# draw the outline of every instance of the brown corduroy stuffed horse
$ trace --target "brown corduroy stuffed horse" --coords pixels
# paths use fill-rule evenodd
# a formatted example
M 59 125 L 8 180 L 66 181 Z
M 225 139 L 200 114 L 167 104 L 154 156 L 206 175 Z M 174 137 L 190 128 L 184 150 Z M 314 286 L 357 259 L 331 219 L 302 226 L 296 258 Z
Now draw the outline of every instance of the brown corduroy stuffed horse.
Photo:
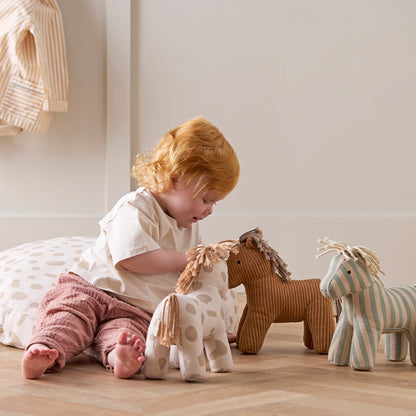
M 247 300 L 237 331 L 237 345 L 240 351 L 251 354 L 255 354 L 259 352 L 263 345 L 266 334 L 272 323 L 293 322 L 304 322 L 304 331 L 303 340 L 306 347 L 314 350 L 318 353 L 327 353 L 335 328 L 335 320 L 333 314 L 333 303 L 322 295 L 319 287 L 321 279 L 291 280 L 287 266 L 275 250 L 264 241 L 261 230 L 257 228 L 244 234 L 240 237 L 237 251 L 231 254 L 227 261 L 230 289 L 243 284 L 246 292 Z

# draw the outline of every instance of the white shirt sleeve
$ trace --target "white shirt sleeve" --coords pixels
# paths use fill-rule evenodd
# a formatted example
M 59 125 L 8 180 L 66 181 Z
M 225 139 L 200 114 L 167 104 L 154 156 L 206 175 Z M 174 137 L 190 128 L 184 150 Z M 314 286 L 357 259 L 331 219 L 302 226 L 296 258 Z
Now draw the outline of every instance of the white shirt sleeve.
M 103 224 L 103 231 L 106 233 L 108 245 L 113 262 L 113 266 L 117 268 L 117 264 L 121 261 L 131 257 L 161 248 L 157 242 L 159 226 L 158 219 L 154 213 L 149 211 L 147 212 L 141 210 L 125 201 L 119 208 L 114 217 L 109 220 L 106 224 Z

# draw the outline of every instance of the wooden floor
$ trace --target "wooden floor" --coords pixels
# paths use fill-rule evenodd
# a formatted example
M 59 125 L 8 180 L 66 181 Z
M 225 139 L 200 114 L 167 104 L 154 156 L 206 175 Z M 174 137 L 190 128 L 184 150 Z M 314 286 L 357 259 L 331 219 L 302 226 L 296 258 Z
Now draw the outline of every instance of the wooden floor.
M 302 341 L 302 324 L 292 323 L 288 324 L 274 324 L 268 334 L 263 348 L 258 355 L 243 355 L 236 348 L 232 348 L 235 367 L 233 372 L 225 374 L 207 373 L 206 381 L 199 383 L 187 383 L 182 381 L 177 370 L 171 369 L 167 379 L 162 381 L 146 380 L 140 375 L 131 380 L 121 380 L 106 372 L 98 363 L 83 355 L 75 358 L 60 373 L 44 375 L 40 380 L 25 380 L 20 373 L 21 350 L 0 345 L 0 415 L 14 416 L 33 415 L 77 415 L 117 416 L 128 415 L 237 415 L 241 416 L 274 415 L 332 415 L 363 415 L 367 416 L 416 415 L 416 367 L 412 366 L 409 359 L 400 363 L 386 361 L 380 345 L 375 368 L 370 372 L 357 372 L 348 367 L 336 367 L 329 363 L 326 355 L 318 355 L 304 348 Z

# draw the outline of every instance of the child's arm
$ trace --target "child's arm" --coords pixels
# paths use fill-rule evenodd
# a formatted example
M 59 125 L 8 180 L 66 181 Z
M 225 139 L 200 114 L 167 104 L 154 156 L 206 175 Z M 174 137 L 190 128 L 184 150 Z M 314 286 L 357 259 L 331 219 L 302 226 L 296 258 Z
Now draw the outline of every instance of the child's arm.
M 137 273 L 149 275 L 154 274 L 161 274 L 169 272 L 180 272 L 184 270 L 187 264 L 187 261 L 185 253 L 172 250 L 157 249 L 149 252 L 134 256 L 130 258 L 120 261 L 118 265 L 129 271 Z

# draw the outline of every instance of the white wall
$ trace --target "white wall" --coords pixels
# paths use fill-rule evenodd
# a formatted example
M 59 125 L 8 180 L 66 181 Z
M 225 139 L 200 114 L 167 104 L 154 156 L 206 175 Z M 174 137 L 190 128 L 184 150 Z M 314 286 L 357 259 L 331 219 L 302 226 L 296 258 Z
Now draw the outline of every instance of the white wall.
M 98 221 L 115 201 L 130 188 L 130 113 L 130 102 L 126 93 L 130 86 L 129 80 L 124 80 L 127 63 L 129 66 L 130 45 L 126 40 L 126 29 L 130 38 L 130 1 L 122 0 L 105 2 L 101 0 L 57 0 L 63 18 L 69 77 L 69 112 L 55 114 L 47 136 L 43 138 L 24 132 L 15 137 L 0 137 L 0 250 L 28 241 L 66 235 L 96 235 L 98 231 Z M 108 51 L 107 45 L 113 46 Z
M 106 124 L 105 116 L 106 54 L 106 18 L 105 9 L 97 1 L 73 0 L 58 0 L 63 19 L 66 44 L 69 79 L 69 112 L 55 114 L 46 138 L 42 138 L 25 132 L 15 137 L 0 137 L 0 249 L 9 247 L 18 243 L 72 233 L 96 233 L 96 225 L 87 220 L 92 217 L 95 221 L 97 214 L 101 214 L 104 198 L 105 152 Z
M 386 285 L 414 282 L 411 260 L 416 246 L 412 238 L 416 230 L 416 197 L 412 189 L 416 174 L 413 158 L 416 149 L 413 117 L 416 92 L 414 43 L 416 36 L 416 3 L 411 0 L 210 0 L 58 0 L 64 18 L 70 81 L 70 111 L 55 115 L 46 140 L 25 133 L 13 138 L 0 138 L 0 249 L 22 242 L 56 235 L 96 233 L 96 222 L 116 198 L 125 192 L 129 176 L 128 161 L 135 152 L 149 150 L 164 132 L 194 115 L 203 115 L 219 127 L 235 148 L 241 161 L 242 175 L 236 190 L 217 207 L 214 215 L 201 224 L 207 242 L 236 237 L 248 229 L 261 225 L 265 237 L 282 255 L 297 279 L 325 274 L 329 259 L 315 260 L 316 239 L 326 236 L 354 244 L 364 244 L 377 251 L 387 274 Z M 126 22 L 126 14 L 131 12 L 131 28 Z
M 254 226 L 262 226 L 265 237 L 287 261 L 295 277 L 322 276 L 330 258 L 317 261 L 314 256 L 318 238 L 326 236 L 354 244 L 364 244 L 377 251 L 388 274 L 385 284 L 416 282 L 410 261 L 416 246 L 412 238 L 416 229 L 416 198 L 412 186 L 416 178 L 414 156 L 416 149 L 414 116 L 416 92 L 414 43 L 416 38 L 416 3 L 410 0 L 356 0 L 344 1 L 322 0 L 245 0 L 231 1 L 175 0 L 141 0 L 137 11 L 139 99 L 138 108 L 139 150 L 148 149 L 163 132 L 192 116 L 201 114 L 217 124 L 236 149 L 242 165 L 241 180 L 234 192 L 216 208 L 215 215 L 202 224 L 207 240 L 235 237 Z

